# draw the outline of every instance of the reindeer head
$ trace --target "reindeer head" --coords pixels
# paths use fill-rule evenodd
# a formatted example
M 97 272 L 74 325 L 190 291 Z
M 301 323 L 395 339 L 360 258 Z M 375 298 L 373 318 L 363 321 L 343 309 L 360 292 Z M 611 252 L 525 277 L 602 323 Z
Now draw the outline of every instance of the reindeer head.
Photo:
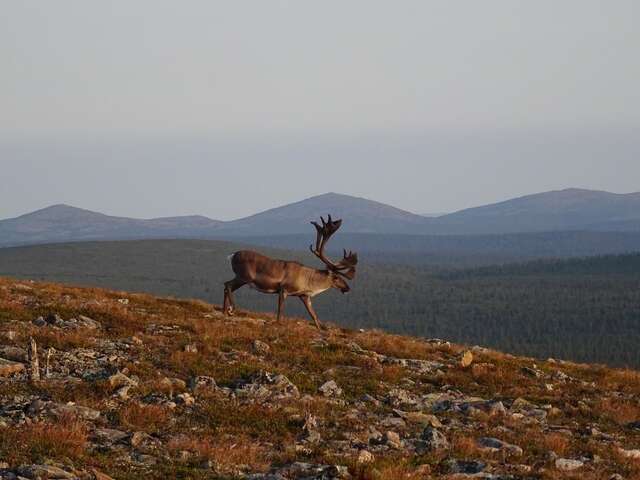
M 326 266 L 332 277 L 333 286 L 346 294 L 351 289 L 345 279 L 353 279 L 355 275 L 358 258 L 356 253 L 349 251 L 343 250 L 343 258 L 336 263 L 333 262 L 325 256 L 324 249 L 330 237 L 341 227 L 342 220 L 340 219 L 333 221 L 330 214 L 326 222 L 322 216 L 321 218 L 322 226 L 314 221 L 310 222 L 316 227 L 317 235 L 315 249 L 311 244 L 309 248 Z

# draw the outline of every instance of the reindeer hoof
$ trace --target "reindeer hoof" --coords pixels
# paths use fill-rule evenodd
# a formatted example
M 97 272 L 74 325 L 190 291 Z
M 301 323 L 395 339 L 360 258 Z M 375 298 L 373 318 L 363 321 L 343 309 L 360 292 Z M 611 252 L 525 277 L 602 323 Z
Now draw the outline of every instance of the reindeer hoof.
M 227 308 L 226 312 L 225 312 L 227 316 L 234 316 L 234 308 L 230 306 L 230 307 Z

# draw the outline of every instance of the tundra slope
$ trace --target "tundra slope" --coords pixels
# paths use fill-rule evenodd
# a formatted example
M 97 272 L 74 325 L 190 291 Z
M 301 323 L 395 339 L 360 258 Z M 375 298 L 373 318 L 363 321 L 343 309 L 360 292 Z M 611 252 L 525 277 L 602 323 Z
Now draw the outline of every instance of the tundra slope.
M 232 319 L 203 302 L 0 278 L 0 431 L 0 477 L 110 479 L 163 478 L 333 479 L 511 478 L 573 479 L 640 478 L 640 374 L 635 371 L 511 356 L 477 346 L 465 347 L 447 342 L 332 327 L 320 332 L 307 321 L 238 311 Z M 25 352 L 31 338 L 37 343 L 40 380 L 29 380 L 35 371 Z

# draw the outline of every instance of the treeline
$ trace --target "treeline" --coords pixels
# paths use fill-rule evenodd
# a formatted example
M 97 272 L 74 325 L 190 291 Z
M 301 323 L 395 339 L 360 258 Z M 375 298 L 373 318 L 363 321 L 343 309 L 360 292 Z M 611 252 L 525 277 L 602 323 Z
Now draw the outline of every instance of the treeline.
M 542 260 L 525 263 L 448 270 L 441 267 L 394 265 L 362 261 L 351 293 L 344 296 L 334 290 L 315 298 L 314 304 L 321 319 L 356 328 L 380 328 L 390 331 L 493 347 L 510 352 L 544 358 L 553 357 L 623 366 L 640 366 L 640 253 L 561 260 Z M 163 295 L 199 298 L 216 303 L 222 301 L 222 283 L 233 276 L 226 257 L 241 246 L 225 242 L 181 240 L 148 240 L 119 242 L 95 242 L 0 249 L 0 275 L 93 285 L 131 291 L 143 291 Z M 236 292 L 240 308 L 275 311 L 276 298 L 244 288 Z M 311 254 L 263 250 L 267 253 L 314 264 Z M 297 299 L 291 297 L 286 304 L 286 314 L 304 316 L 304 310 Z

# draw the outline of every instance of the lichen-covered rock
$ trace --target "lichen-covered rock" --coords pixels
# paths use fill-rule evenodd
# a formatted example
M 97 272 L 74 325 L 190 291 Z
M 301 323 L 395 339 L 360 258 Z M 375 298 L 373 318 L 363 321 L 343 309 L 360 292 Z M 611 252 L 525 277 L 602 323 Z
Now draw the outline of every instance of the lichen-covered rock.
M 342 395 L 342 390 L 334 380 L 329 380 L 319 387 L 318 390 L 323 395 L 326 397 L 330 397 L 334 398 Z

